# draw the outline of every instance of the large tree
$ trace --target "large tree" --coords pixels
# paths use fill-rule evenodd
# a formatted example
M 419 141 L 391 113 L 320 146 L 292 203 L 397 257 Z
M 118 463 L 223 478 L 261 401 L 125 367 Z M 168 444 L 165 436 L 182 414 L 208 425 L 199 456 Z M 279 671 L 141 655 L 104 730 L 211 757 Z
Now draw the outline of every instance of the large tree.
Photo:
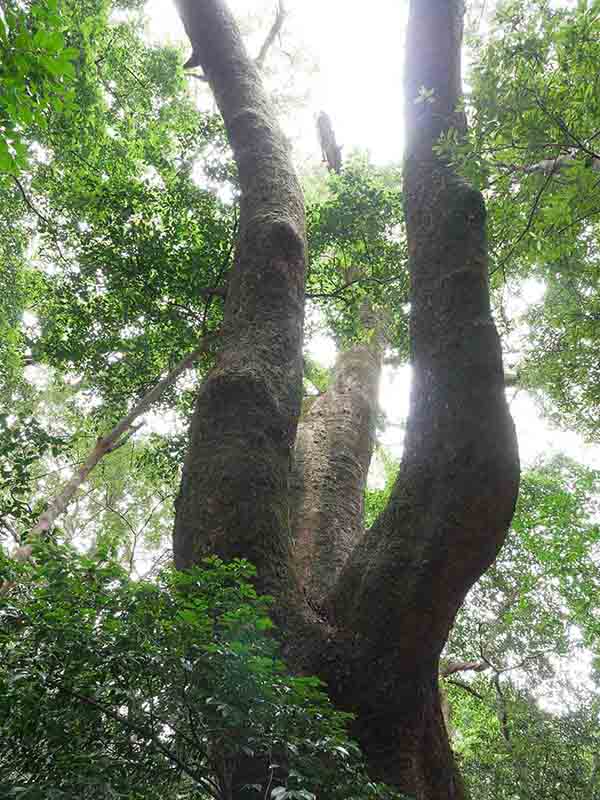
M 454 765 L 441 712 L 437 685 L 439 656 L 465 593 L 493 560 L 503 542 L 514 509 L 519 471 L 514 429 L 506 406 L 500 344 L 490 312 L 485 235 L 485 208 L 481 194 L 462 181 L 436 147 L 441 135 L 466 130 L 460 104 L 463 0 L 412 0 L 408 27 L 405 93 L 407 136 L 404 175 L 405 209 L 411 282 L 410 313 L 413 380 L 404 454 L 390 502 L 370 530 L 362 530 L 363 494 L 373 447 L 377 381 L 381 358 L 379 337 L 340 355 L 331 388 L 312 405 L 296 436 L 300 411 L 305 266 L 303 204 L 285 138 L 278 125 L 255 64 L 247 56 L 233 18 L 221 0 L 178 0 L 177 4 L 194 50 L 189 65 L 201 66 L 219 105 L 239 172 L 241 192 L 239 236 L 225 304 L 223 341 L 215 365 L 199 389 L 177 508 L 174 538 L 176 565 L 185 569 L 209 553 L 250 559 L 258 568 L 258 586 L 277 596 L 276 612 L 292 668 L 323 676 L 335 703 L 355 714 L 354 730 L 374 775 L 423 800 L 460 798 L 465 795 Z M 251 765 L 234 777 L 235 797 L 243 797 Z

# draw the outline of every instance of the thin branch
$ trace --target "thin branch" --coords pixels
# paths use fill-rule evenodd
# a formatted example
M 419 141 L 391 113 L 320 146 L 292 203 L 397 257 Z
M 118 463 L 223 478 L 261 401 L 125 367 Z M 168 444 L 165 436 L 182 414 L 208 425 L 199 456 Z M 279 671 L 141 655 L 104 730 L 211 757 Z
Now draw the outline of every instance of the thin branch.
M 500 724 L 502 735 L 506 742 L 510 744 L 511 738 L 506 703 L 506 699 L 501 687 L 499 673 L 497 672 L 493 676 L 493 681 L 497 696 L 498 704 L 498 719 Z
M 36 207 L 29 198 L 23 186 L 17 177 L 11 174 L 10 176 L 17 187 L 25 203 L 32 212 L 46 227 L 51 228 L 51 223 Z
M 464 690 L 478 699 L 484 702 L 485 698 L 480 693 L 467 684 L 456 679 L 448 678 L 447 677 L 446 682 Z
M 149 86 L 143 82 L 141 78 L 131 69 L 123 62 L 121 61 L 121 65 L 136 81 L 143 89 L 148 90 Z
M 542 196 L 552 179 L 554 173 L 550 172 L 536 194 L 534 201 L 529 213 L 527 222 L 524 228 L 514 242 L 507 256 L 501 262 L 498 266 L 491 270 L 491 275 L 499 269 L 503 269 L 514 254 L 518 246 L 523 239 L 531 230 Z
M 576 226 L 580 223 L 600 213 L 600 208 L 595 208 L 590 210 L 589 210 L 584 214 L 576 218 L 571 222 L 567 225 L 557 230 L 556 233 L 557 236 L 561 235 L 571 228 Z M 549 228 L 547 232 L 552 232 L 552 228 Z
M 186 766 L 184 762 L 169 748 L 165 746 L 154 732 L 141 725 L 132 722 L 106 706 L 90 697 L 84 695 L 60 685 L 60 691 L 86 704 L 96 708 L 105 715 L 147 740 L 170 761 L 176 765 L 182 772 L 207 791 L 214 797 L 218 798 L 218 794 L 214 793 L 210 784 L 210 779 L 200 775 Z
M 62 490 L 50 503 L 29 534 L 29 539 L 42 536 L 51 528 L 55 521 L 65 510 L 81 485 L 104 456 L 122 446 L 136 429 L 134 425 L 135 420 L 149 409 L 164 394 L 165 390 L 205 352 L 214 340 L 214 336 L 207 336 L 198 348 L 184 358 L 137 403 L 126 416 L 121 419 L 105 437 L 99 437 L 94 447 L 84 462 L 78 469 Z M 29 543 L 17 549 L 13 555 L 17 560 L 26 561 L 31 557 L 32 547 Z M 0 587 L 1 592 L 5 587 Z
M 32 213 L 38 218 L 51 234 L 60 259 L 66 264 L 70 266 L 68 259 L 64 255 L 58 240 L 55 227 L 46 216 L 42 214 L 32 202 L 29 197 L 23 186 L 17 177 L 13 175 L 9 175 L 17 187 L 25 203 Z
M 310 299 L 334 299 L 338 298 L 345 293 L 345 291 L 355 285 L 364 285 L 373 284 L 383 286 L 389 285 L 405 279 L 405 275 L 399 275 L 387 279 L 383 279 L 372 277 L 360 277 L 344 284 L 331 292 L 324 292 L 306 293 L 306 297 Z
M 543 159 L 533 164 L 528 165 L 508 164 L 496 161 L 495 166 L 505 169 L 512 174 L 517 173 L 530 174 L 541 173 L 545 175 L 556 175 L 564 169 L 569 168 L 581 162 L 575 157 L 576 148 L 570 148 L 569 153 Z M 591 156 L 586 163 L 594 172 L 600 171 L 600 157 Z
M 585 153 L 594 160 L 600 159 L 600 155 L 595 151 L 590 149 L 569 127 L 561 116 L 553 113 L 546 106 L 536 91 L 532 92 L 539 109 L 551 120 L 558 126 L 562 133 L 576 145 L 578 149 Z
M 280 33 L 287 14 L 283 0 L 279 0 L 275 20 L 265 40 L 255 61 L 256 66 L 259 70 L 263 69 L 265 60 L 274 41 Z

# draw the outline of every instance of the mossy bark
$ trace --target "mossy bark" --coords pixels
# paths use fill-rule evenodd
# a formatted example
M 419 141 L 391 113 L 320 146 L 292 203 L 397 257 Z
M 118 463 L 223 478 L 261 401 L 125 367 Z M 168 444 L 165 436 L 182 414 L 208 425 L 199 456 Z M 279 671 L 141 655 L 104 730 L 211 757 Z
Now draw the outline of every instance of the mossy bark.
M 291 161 L 288 143 L 279 126 L 256 67 L 246 52 L 233 18 L 221 0 L 178 0 L 178 7 L 193 47 L 193 63 L 201 64 L 221 110 L 238 169 L 241 189 L 239 240 L 226 298 L 223 343 L 216 365 L 201 386 L 191 424 L 190 439 L 176 511 L 174 546 L 176 566 L 183 568 L 197 562 L 205 553 L 218 553 L 222 558 L 246 557 L 259 569 L 259 587 L 273 592 L 287 571 L 289 542 L 288 483 L 301 397 L 305 265 L 304 212 L 302 193 Z

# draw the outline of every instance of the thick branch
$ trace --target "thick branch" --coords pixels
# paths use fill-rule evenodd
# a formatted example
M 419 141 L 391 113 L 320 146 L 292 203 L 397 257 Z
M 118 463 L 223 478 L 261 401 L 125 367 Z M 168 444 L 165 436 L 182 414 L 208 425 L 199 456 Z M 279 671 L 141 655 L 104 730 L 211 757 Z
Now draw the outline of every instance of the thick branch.
M 481 661 L 466 661 L 444 660 L 440 666 L 440 676 L 446 678 L 459 672 L 472 671 L 479 672 L 487 670 L 490 667 L 488 663 Z
M 434 153 L 435 140 L 446 130 L 464 120 L 454 112 L 460 98 L 461 3 L 423 0 L 412 3 L 408 35 L 406 112 L 410 134 L 405 163 L 405 197 L 411 283 L 411 326 L 413 382 L 405 452 L 398 481 L 388 508 L 351 560 L 335 599 L 341 620 L 358 625 L 368 639 L 390 648 L 390 625 L 401 639 L 397 643 L 411 660 L 437 658 L 457 609 L 470 585 L 492 560 L 504 538 L 514 506 L 518 476 L 518 463 L 513 425 L 506 406 L 499 340 L 490 314 L 485 233 L 485 211 L 480 194 L 463 183 Z M 423 85 L 433 91 L 434 103 L 418 103 Z M 373 622 L 374 608 L 382 624 L 377 636 Z M 419 598 L 429 597 L 425 609 Z
M 406 92 L 407 144 L 404 175 L 405 209 L 411 281 L 411 340 L 413 380 L 403 462 L 388 507 L 352 554 L 331 600 L 339 626 L 355 633 L 354 663 L 346 694 L 353 693 L 353 708 L 358 714 L 356 733 L 378 775 L 415 792 L 418 798 L 446 800 L 461 797 L 435 704 L 439 656 L 456 613 L 469 587 L 493 560 L 506 535 L 516 500 L 519 473 L 514 427 L 507 408 L 499 340 L 490 312 L 484 206 L 481 194 L 464 183 L 434 149 L 439 137 L 452 128 L 464 131 L 464 115 L 456 111 L 460 101 L 460 60 L 463 3 L 459 0 L 412 0 L 407 37 Z M 399 767 L 404 740 L 413 748 L 408 766 Z M 432 726 L 431 730 L 418 726 L 423 714 Z M 434 736 L 436 751 L 427 745 L 428 735 Z
M 375 441 L 375 424 L 381 357 L 380 348 L 359 345 L 338 356 L 332 381 L 326 392 L 316 399 L 299 428 L 296 444 L 293 477 L 294 500 L 292 525 L 294 545 L 293 554 L 301 585 L 311 604 L 318 607 L 335 582 L 347 558 L 363 533 L 364 492 Z

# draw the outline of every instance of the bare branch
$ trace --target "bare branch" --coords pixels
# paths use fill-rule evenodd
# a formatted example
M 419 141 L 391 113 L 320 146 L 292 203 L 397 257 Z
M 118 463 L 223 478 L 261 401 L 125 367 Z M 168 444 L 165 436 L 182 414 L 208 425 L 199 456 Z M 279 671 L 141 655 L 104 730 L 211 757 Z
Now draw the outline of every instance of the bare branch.
M 52 526 L 56 520 L 66 509 L 79 488 L 102 458 L 107 454 L 122 446 L 140 426 L 134 426 L 135 420 L 144 413 L 164 394 L 165 390 L 205 352 L 215 337 L 206 338 L 198 348 L 184 358 L 135 405 L 126 416 L 121 419 L 106 436 L 98 438 L 96 444 L 88 456 L 62 490 L 50 503 L 29 534 L 29 540 L 44 535 Z M 18 548 L 12 556 L 20 561 L 26 561 L 31 557 L 32 547 L 30 542 Z
M 269 51 L 275 39 L 280 33 L 287 14 L 283 0 L 279 0 L 275 19 L 271 28 L 265 40 L 255 61 L 257 67 L 262 70 Z
M 440 675 L 445 678 L 450 676 L 459 672 L 471 671 L 480 672 L 489 668 L 489 664 L 481 661 L 462 661 L 448 660 L 440 664 Z

